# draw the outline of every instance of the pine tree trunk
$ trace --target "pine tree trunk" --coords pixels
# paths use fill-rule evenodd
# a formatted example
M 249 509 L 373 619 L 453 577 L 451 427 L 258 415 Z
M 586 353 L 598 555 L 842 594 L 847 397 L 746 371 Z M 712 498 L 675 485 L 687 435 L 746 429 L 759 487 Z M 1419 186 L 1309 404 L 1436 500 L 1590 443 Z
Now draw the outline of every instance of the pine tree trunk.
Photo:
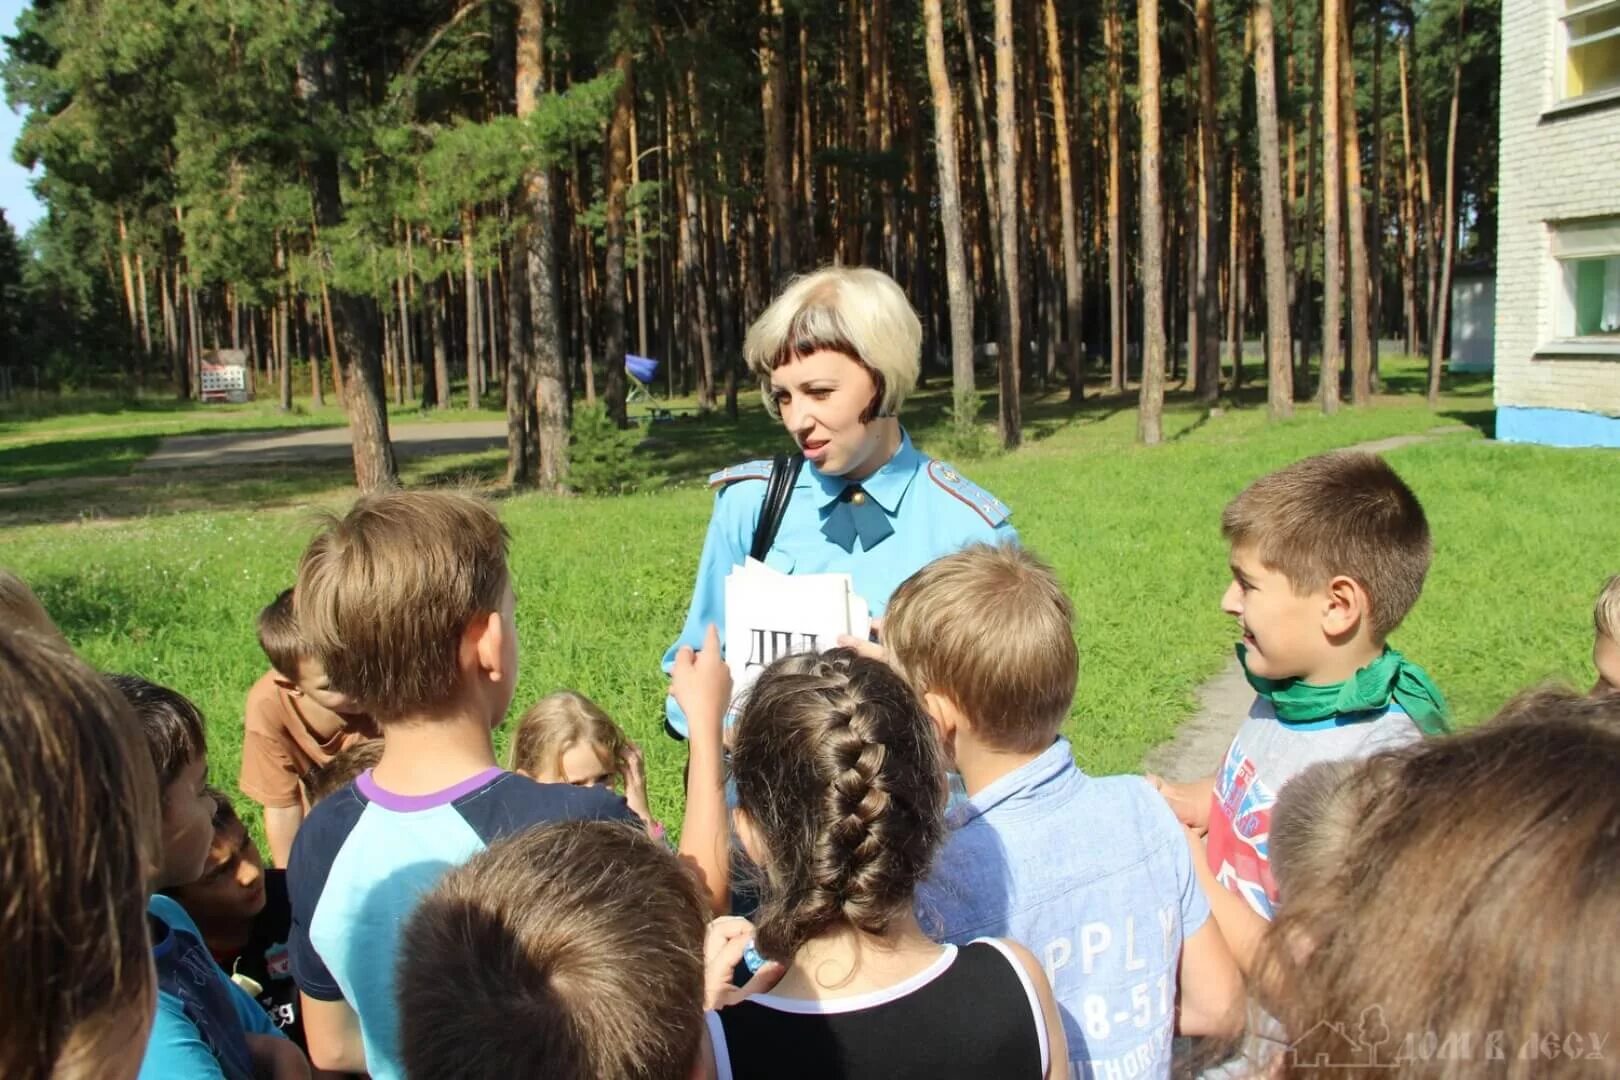
M 323 278 L 321 285 L 322 313 L 321 320 L 326 339 L 328 356 L 331 370 L 334 395 L 341 406 L 346 406 L 345 390 L 341 356 L 329 290 Z
M 1266 302 L 1267 311 L 1268 415 L 1274 420 L 1293 416 L 1292 368 L 1292 337 L 1289 322 L 1287 243 L 1285 233 L 1279 157 L 1279 133 L 1274 52 L 1274 30 L 1271 0 L 1255 0 L 1254 11 L 1256 97 L 1259 126 L 1259 145 Z
M 309 305 L 306 298 L 299 325 L 302 335 L 304 351 L 309 359 L 312 406 L 318 408 L 324 407 L 325 397 L 322 374 L 320 335 L 317 329 L 317 322 L 309 310 Z
M 343 396 L 351 432 L 356 484 L 364 493 L 397 484 L 397 471 L 384 402 L 382 364 L 377 340 L 375 304 L 369 298 L 339 290 L 332 306 L 333 330 L 338 343 L 334 358 L 347 354 L 348 385 Z M 333 47 L 321 53 L 301 57 L 298 66 L 298 95 L 312 116 L 318 116 L 326 103 L 334 104 L 341 113 L 343 106 L 338 81 L 342 70 Z M 316 230 L 328 233 L 344 220 L 336 153 L 324 145 L 311 158 L 308 168 L 312 190 Z M 330 255 L 323 251 L 317 254 L 322 265 L 329 265 Z
M 1301 232 L 1304 236 L 1304 256 L 1300 276 L 1300 285 L 1296 296 L 1301 334 L 1299 373 L 1296 379 L 1296 390 L 1306 377 L 1313 349 L 1313 333 L 1315 325 L 1314 282 L 1314 257 L 1316 232 L 1314 214 L 1318 169 L 1317 146 L 1320 140 L 1320 100 L 1322 95 L 1323 41 L 1321 34 L 1312 34 L 1312 73 L 1306 151 L 1307 160 Z
M 136 272 L 137 298 L 140 314 L 140 337 L 143 356 L 150 358 L 152 351 L 152 343 L 147 286 L 144 265 L 144 259 L 141 253 L 137 252 L 136 259 Z
M 605 227 L 605 269 L 600 300 L 603 306 L 605 377 L 604 393 L 608 414 L 619 427 L 627 427 L 625 357 L 626 353 L 625 248 L 626 193 L 629 170 L 629 116 L 633 106 L 632 55 L 627 47 L 620 51 L 615 65 L 621 77 L 608 139 Z
M 1071 157 L 1071 139 L 1059 27 L 1055 0 L 1043 0 L 1043 17 L 1053 113 L 1064 286 L 1065 367 L 1071 404 L 1083 400 L 1082 362 L 1084 353 L 1082 326 L 1083 291 L 1077 231 L 1079 226 L 1075 205 Z M 938 110 L 936 90 L 936 119 Z
M 734 234 L 729 195 L 718 198 L 717 213 L 709 236 L 716 289 L 718 312 L 720 351 L 725 373 L 725 406 L 728 417 L 734 421 L 739 417 L 738 401 L 740 353 L 736 306 L 729 249 L 730 237 Z M 723 153 L 717 144 L 714 150 L 715 175 L 722 191 L 728 184 L 728 171 Z
M 705 411 L 713 409 L 716 403 L 714 379 L 713 326 L 709 305 L 709 283 L 705 280 L 702 253 L 703 237 L 697 174 L 692 166 L 697 132 L 701 129 L 702 117 L 695 95 L 697 78 L 692 70 L 687 70 L 687 88 L 690 122 L 682 139 L 680 159 L 687 163 L 682 191 L 681 240 L 683 268 L 683 286 L 693 306 L 692 335 L 699 363 L 698 373 L 699 405 Z
M 469 408 L 476 409 L 480 407 L 485 388 L 482 377 L 484 349 L 482 316 L 480 309 L 480 292 L 475 264 L 473 240 L 474 218 L 470 208 L 463 210 L 461 217 L 461 240 L 464 302 L 465 365 Z
M 1447 134 L 1443 232 L 1443 246 L 1438 294 L 1435 298 L 1433 324 L 1431 328 L 1427 390 L 1427 400 L 1431 408 L 1438 406 L 1442 363 L 1445 356 L 1450 304 L 1450 291 L 1455 253 L 1455 222 L 1456 152 L 1460 102 L 1461 60 L 1461 44 L 1464 34 L 1467 5 L 1466 0 L 1458 6 L 1457 52 L 1453 56 L 1451 94 Z
M 448 335 L 449 329 L 446 324 L 446 308 L 448 301 L 448 290 L 444 278 L 436 280 L 431 288 L 428 302 L 431 312 L 431 331 L 433 339 L 435 408 L 444 409 L 450 407 L 450 368 Z
M 1379 341 L 1382 330 L 1383 297 L 1384 291 L 1383 264 L 1384 233 L 1383 228 L 1383 189 L 1385 165 L 1385 152 L 1382 103 L 1384 20 L 1381 6 L 1373 8 L 1372 17 L 1374 41 L 1372 72 L 1372 101 L 1373 173 L 1367 210 L 1369 228 L 1368 243 L 1370 354 L 1370 385 L 1376 389 L 1379 384 Z
M 1002 288 L 1001 293 L 1001 338 L 998 350 L 999 386 L 999 428 L 1003 448 L 1014 449 L 1021 443 L 1021 413 L 1020 388 L 1023 339 L 1019 290 L 1018 139 L 1012 0 L 995 0 L 995 44 L 998 184 L 1000 199 Z
M 1340 61 L 1339 7 L 1343 0 L 1322 0 L 1323 70 L 1322 78 L 1323 94 L 1324 142 L 1323 152 L 1324 312 L 1322 324 L 1322 359 L 1319 391 L 1322 411 L 1327 414 L 1337 411 L 1340 401 L 1342 295 L 1343 291 L 1341 249 L 1343 234 L 1340 213 L 1341 150 Z
M 1108 165 L 1107 200 L 1110 339 L 1110 393 L 1124 393 L 1126 381 L 1125 274 L 1122 196 L 1121 109 L 1123 69 L 1123 27 L 1119 9 L 1120 0 L 1107 0 L 1103 18 L 1106 60 L 1107 95 Z
M 1416 100 L 1413 108 L 1421 206 L 1421 234 L 1419 241 L 1424 249 L 1426 274 L 1425 278 L 1424 331 L 1425 344 L 1431 344 L 1435 322 L 1439 276 L 1439 242 L 1437 232 L 1439 221 L 1435 208 L 1431 171 L 1429 135 L 1421 98 L 1415 91 Z
M 526 228 L 519 230 L 508 253 L 508 267 L 505 276 L 507 333 L 509 353 L 505 379 L 505 395 L 508 458 L 505 483 L 515 488 L 534 485 L 536 460 L 529 421 L 532 360 L 530 352 L 530 309 L 524 263 L 527 243 Z
M 1417 170 L 1414 158 L 1407 58 L 1407 40 L 1403 38 L 1397 52 L 1401 108 L 1403 157 L 1402 180 L 1403 261 L 1402 266 L 1403 301 L 1406 353 L 1416 355 L 1421 347 L 1422 335 L 1416 288 L 1417 264 L 1418 217 Z
M 946 59 L 941 0 L 923 0 L 926 53 L 935 119 L 936 153 L 950 318 L 953 406 L 956 425 L 964 426 L 973 422 L 972 402 L 975 394 L 973 356 L 973 299 L 966 275 L 955 124 L 955 107 Z
M 646 357 L 648 353 L 648 322 L 646 298 L 646 267 L 648 260 L 648 249 L 645 240 L 643 211 L 639 197 L 632 213 L 632 231 L 635 243 L 636 263 L 634 284 L 637 320 L 637 354 Z M 636 111 L 633 107 L 630 112 L 629 124 L 631 185 L 633 190 L 638 189 L 641 184 L 639 134 Z
M 759 61 L 761 69 L 767 207 L 769 216 L 771 289 L 778 290 L 797 269 L 792 221 L 792 206 L 788 175 L 789 134 L 785 112 L 786 86 L 782 56 L 785 45 L 785 20 L 781 0 L 763 0 Z
M 1229 203 L 1227 263 L 1227 284 L 1225 296 L 1225 317 L 1227 349 L 1232 368 L 1232 390 L 1236 390 L 1242 383 L 1243 297 L 1243 260 L 1242 231 L 1244 205 L 1241 200 L 1242 174 L 1235 147 L 1230 153 L 1231 165 L 1229 172 Z
M 159 270 L 160 295 L 166 347 L 169 354 L 172 385 L 176 398 L 183 401 L 189 397 L 189 383 L 181 340 L 181 333 L 177 310 L 178 305 L 179 269 L 175 269 L 172 292 L 166 258 Z
M 977 204 L 983 212 L 988 240 L 984 246 L 974 245 L 995 267 L 981 277 L 999 282 L 1000 210 L 995 173 L 995 154 L 982 81 L 982 70 L 970 11 L 965 0 L 955 0 L 957 21 L 962 31 L 967 60 L 967 78 L 976 134 L 983 196 Z
M 122 276 L 123 294 L 127 319 L 132 344 L 140 344 L 140 322 L 134 281 L 135 277 L 130 257 L 127 227 L 123 209 L 117 211 L 117 224 L 119 240 L 119 258 Z
M 526 173 L 522 199 L 527 218 L 522 262 L 529 310 L 528 345 L 534 401 L 534 434 L 531 446 L 536 456 L 530 468 L 537 486 L 546 492 L 561 489 L 568 472 L 568 431 L 566 389 L 563 383 L 560 336 L 562 332 L 557 276 L 557 251 L 553 173 L 547 166 L 537 165 Z M 532 115 L 545 88 L 544 0 L 518 0 L 516 112 L 520 119 Z
M 288 317 L 291 299 L 288 287 L 282 284 L 278 298 L 274 306 L 272 333 L 279 369 L 277 373 L 279 409 L 288 413 L 292 407 L 291 353 L 288 327 Z M 285 281 L 286 251 L 278 233 L 275 242 L 275 252 L 274 257 L 277 277 Z
M 1188 356 L 1199 401 L 1213 404 L 1220 393 L 1220 337 L 1216 209 L 1217 201 L 1217 103 L 1213 0 L 1197 0 L 1195 11 L 1198 54 L 1198 181 L 1196 207 L 1197 219 L 1197 272 L 1193 287 L 1198 314 L 1199 332 L 1195 343 L 1197 354 Z
M 1138 0 L 1138 44 L 1141 139 L 1140 164 L 1141 198 L 1140 216 L 1141 272 L 1143 280 L 1143 344 L 1138 439 L 1148 446 L 1162 442 L 1162 415 L 1165 375 L 1165 353 L 1162 189 L 1160 171 L 1161 139 L 1158 0 Z
M 1348 2 L 1339 4 L 1341 99 L 1343 114 L 1344 155 L 1348 216 L 1347 224 L 1350 271 L 1348 281 L 1351 315 L 1351 401 L 1357 407 L 1371 404 L 1371 381 L 1372 359 L 1369 291 L 1371 282 L 1367 252 L 1367 234 L 1362 179 L 1358 116 L 1355 105 L 1356 85 L 1352 53 L 1353 41 L 1348 22 Z

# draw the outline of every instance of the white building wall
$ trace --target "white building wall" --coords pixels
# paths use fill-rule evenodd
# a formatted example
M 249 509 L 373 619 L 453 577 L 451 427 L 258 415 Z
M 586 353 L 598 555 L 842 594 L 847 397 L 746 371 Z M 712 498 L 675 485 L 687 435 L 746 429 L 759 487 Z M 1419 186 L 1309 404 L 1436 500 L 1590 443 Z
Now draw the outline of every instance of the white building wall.
M 1498 406 L 1570 409 L 1620 416 L 1620 359 L 1535 358 L 1535 351 L 1553 337 L 1556 281 L 1551 253 L 1549 222 L 1593 216 L 1620 216 L 1620 100 L 1611 100 L 1579 111 L 1543 116 L 1556 102 L 1556 80 L 1562 59 L 1557 0 L 1503 0 L 1502 12 L 1499 221 L 1495 337 L 1495 399 Z

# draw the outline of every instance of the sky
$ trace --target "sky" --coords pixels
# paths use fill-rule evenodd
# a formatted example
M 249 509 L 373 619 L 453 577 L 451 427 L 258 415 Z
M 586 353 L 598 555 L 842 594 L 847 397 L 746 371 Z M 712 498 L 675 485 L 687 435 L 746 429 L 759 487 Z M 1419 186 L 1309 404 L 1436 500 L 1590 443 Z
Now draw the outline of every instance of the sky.
M 34 196 L 29 185 L 32 174 L 13 161 L 12 149 L 21 132 L 24 118 L 0 101 L 0 152 L 4 153 L 0 165 L 0 208 L 4 209 L 6 218 L 20 236 L 44 213 L 43 208 Z M 12 36 L 18 15 L 27 7 L 26 0 L 0 0 L 0 35 Z

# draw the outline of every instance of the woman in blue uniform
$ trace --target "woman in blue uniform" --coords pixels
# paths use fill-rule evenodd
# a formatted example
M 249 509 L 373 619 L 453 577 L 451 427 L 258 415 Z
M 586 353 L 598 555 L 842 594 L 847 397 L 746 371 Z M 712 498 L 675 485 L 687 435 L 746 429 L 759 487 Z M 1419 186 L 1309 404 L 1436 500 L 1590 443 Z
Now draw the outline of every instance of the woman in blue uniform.
M 897 418 L 918 377 L 922 326 L 902 291 L 887 274 L 868 268 L 830 267 L 794 280 L 751 326 L 744 345 L 747 365 L 759 377 L 767 410 L 780 419 L 804 461 L 793 476 L 775 535 L 764 556 L 765 565 L 785 573 L 844 572 L 876 617 L 882 614 L 895 587 L 924 564 L 973 542 L 1017 541 L 1007 507 L 952 469 L 917 450 Z M 767 459 L 737 465 L 711 475 L 716 499 L 685 624 L 662 660 L 667 673 L 681 645 L 701 648 L 708 624 L 717 625 L 724 641 L 724 580 L 750 554 L 775 465 Z M 665 700 L 671 733 L 685 737 L 685 719 L 672 699 Z

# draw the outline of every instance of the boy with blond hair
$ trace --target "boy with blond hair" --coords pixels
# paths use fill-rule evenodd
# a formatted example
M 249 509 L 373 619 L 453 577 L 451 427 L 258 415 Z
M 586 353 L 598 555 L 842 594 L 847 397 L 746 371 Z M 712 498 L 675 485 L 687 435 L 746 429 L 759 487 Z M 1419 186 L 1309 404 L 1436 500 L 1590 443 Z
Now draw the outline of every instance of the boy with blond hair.
M 1620 573 L 1608 578 L 1594 605 L 1594 623 L 1595 637 L 1592 655 L 1598 678 L 1591 692 L 1595 695 L 1620 692 Z
M 967 802 L 948 813 L 950 834 L 919 900 L 919 919 L 948 943 L 962 944 L 980 937 L 1010 937 L 1027 945 L 1042 962 L 1063 1016 L 1073 1076 L 1169 1076 L 1173 1031 L 1186 1034 L 1231 1034 L 1241 1025 L 1241 981 L 1197 883 L 1188 837 L 1141 777 L 1091 777 L 1076 766 L 1070 744 L 1060 733 L 1072 704 L 1079 669 L 1071 603 L 1050 568 L 1020 547 L 975 545 L 931 563 L 905 581 L 891 599 L 884 632 L 891 661 L 919 693 L 966 788 Z
M 1388 464 L 1368 452 L 1340 451 L 1306 459 L 1255 481 L 1228 504 L 1221 518 L 1233 579 L 1222 599 L 1222 609 L 1238 620 L 1241 637 L 1236 653 L 1257 696 L 1215 775 L 1186 783 L 1154 781 L 1184 824 L 1208 837 L 1199 872 L 1217 919 L 1245 972 L 1274 913 L 1278 892 L 1268 858 L 1272 808 L 1283 785 L 1314 762 L 1358 758 L 1450 730 L 1444 698 L 1425 671 L 1386 644 L 1419 597 L 1433 551 L 1429 528 L 1419 500 Z
M 293 839 L 308 809 L 302 797 L 300 779 L 347 748 L 379 735 L 373 722 L 342 694 L 334 690 L 320 662 L 310 654 L 298 630 L 293 607 L 293 588 L 284 589 L 257 617 L 257 637 L 272 667 L 249 689 L 244 706 L 244 734 L 238 784 L 242 793 L 262 806 L 267 843 L 275 866 L 286 867 Z
M 398 957 L 411 949 L 400 933 L 420 897 L 446 872 L 499 838 L 542 822 L 570 819 L 636 820 L 621 798 L 599 789 L 539 784 L 497 766 L 491 735 L 510 705 L 517 674 L 515 601 L 507 565 L 508 535 L 490 508 L 479 500 L 455 493 L 391 491 L 362 497 L 344 518 L 330 520 L 307 547 L 299 567 L 294 606 L 300 633 L 335 689 L 378 720 L 385 744 L 380 762 L 314 807 L 298 832 L 288 870 L 294 921 L 289 948 L 295 979 L 304 997 L 304 1026 L 314 1065 L 389 1080 L 403 1076 L 394 982 Z

